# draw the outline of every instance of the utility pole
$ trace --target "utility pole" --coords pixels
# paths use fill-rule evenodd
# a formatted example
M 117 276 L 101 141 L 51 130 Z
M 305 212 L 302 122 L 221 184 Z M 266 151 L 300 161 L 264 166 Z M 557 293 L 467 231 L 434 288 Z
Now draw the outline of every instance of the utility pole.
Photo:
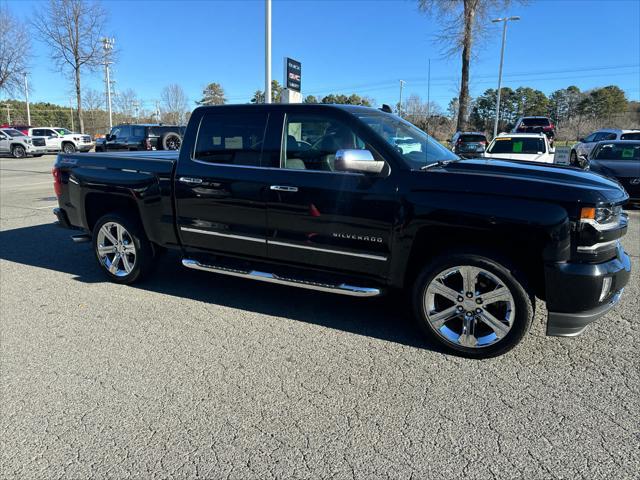
M 110 69 L 109 65 L 113 63 L 110 59 L 110 57 L 113 47 L 115 41 L 114 38 L 103 37 L 101 40 L 103 44 L 104 61 L 105 71 L 105 79 L 107 100 L 107 104 L 109 116 L 109 129 L 111 130 L 113 126 L 112 108 L 111 95 L 111 90 Z
M 265 103 L 268 104 L 272 102 L 271 79 L 271 0 L 265 0 Z
M 11 123 L 11 119 L 10 112 L 11 107 L 8 103 L 4 105 L 6 107 L 7 111 L 7 122 L 10 126 Z
M 161 123 L 161 121 L 159 101 L 156 100 L 156 121 L 159 123 Z
M 431 62 L 429 57 L 428 62 L 428 77 L 427 98 L 427 123 L 426 121 L 427 128 L 427 132 L 425 133 L 429 134 L 430 116 L 430 70 L 431 72 L 430 64 Z
M 141 105 L 137 101 L 133 103 L 133 104 L 135 111 L 135 118 L 136 122 L 138 122 L 139 114 L 139 106 Z
M 30 106 L 29 102 L 28 89 L 28 82 L 27 75 L 25 72 L 24 77 L 24 81 L 25 95 L 26 103 L 27 121 L 27 125 L 31 126 Z
M 72 132 L 75 130 L 74 125 L 73 105 L 73 100 L 74 99 L 70 98 L 70 108 L 71 124 L 71 128 Z
M 398 113 L 401 118 L 402 115 L 402 101 L 403 87 L 406 82 L 403 80 L 399 80 L 400 84 L 399 98 Z
M 499 118 L 499 114 L 501 95 L 501 86 L 504 54 L 506 37 L 507 23 L 509 21 L 516 21 L 520 20 L 520 16 L 514 16 L 510 17 L 499 18 L 491 20 L 494 23 L 503 22 L 502 44 L 501 49 L 498 84 L 496 106 L 496 111 L 493 135 L 494 139 L 497 135 Z

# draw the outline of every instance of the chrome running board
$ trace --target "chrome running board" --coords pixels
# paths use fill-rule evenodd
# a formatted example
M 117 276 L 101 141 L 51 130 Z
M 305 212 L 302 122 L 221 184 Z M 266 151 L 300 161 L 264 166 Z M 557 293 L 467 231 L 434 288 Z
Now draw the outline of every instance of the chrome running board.
M 183 259 L 182 263 L 185 267 L 198 270 L 261 281 L 326 292 L 358 297 L 371 297 L 380 295 L 382 293 L 380 289 L 376 288 L 355 286 L 344 283 L 334 285 L 330 284 L 279 276 L 275 274 L 253 270 L 244 270 L 214 265 L 204 264 L 196 260 L 190 259 Z

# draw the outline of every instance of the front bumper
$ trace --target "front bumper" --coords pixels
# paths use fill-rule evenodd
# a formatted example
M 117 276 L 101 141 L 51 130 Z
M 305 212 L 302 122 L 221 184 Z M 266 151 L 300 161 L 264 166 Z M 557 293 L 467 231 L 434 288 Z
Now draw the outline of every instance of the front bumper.
M 631 264 L 629 256 L 618 245 L 616 258 L 606 262 L 597 264 L 577 263 L 564 263 L 545 266 L 548 316 L 547 325 L 547 335 L 554 336 L 577 336 L 591 323 L 604 315 L 616 305 L 620 300 L 623 290 L 630 278 Z M 605 278 L 610 278 L 610 285 L 604 297 L 600 300 L 603 289 Z
M 77 146 L 77 150 L 81 152 L 87 152 L 91 150 L 94 146 L 93 142 L 89 144 L 80 144 Z
M 47 147 L 45 146 L 40 146 L 28 145 L 26 149 L 27 154 L 32 155 L 44 154 L 47 153 Z

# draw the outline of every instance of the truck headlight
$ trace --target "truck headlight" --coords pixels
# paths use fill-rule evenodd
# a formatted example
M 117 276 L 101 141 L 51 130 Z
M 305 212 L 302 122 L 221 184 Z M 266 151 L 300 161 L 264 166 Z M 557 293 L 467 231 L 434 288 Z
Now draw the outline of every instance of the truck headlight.
M 582 207 L 580 215 L 580 222 L 584 224 L 588 224 L 600 231 L 613 229 L 619 226 L 622 214 L 622 206 L 595 207 Z

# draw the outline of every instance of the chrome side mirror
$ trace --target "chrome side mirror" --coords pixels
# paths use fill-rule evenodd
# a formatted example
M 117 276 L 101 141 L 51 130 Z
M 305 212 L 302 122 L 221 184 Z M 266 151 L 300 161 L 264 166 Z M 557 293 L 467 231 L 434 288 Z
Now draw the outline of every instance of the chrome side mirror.
M 351 149 L 346 149 L 342 150 L 337 150 L 335 157 L 335 166 L 336 170 L 341 171 L 380 174 L 386 162 L 375 160 L 372 154 L 369 150 Z

